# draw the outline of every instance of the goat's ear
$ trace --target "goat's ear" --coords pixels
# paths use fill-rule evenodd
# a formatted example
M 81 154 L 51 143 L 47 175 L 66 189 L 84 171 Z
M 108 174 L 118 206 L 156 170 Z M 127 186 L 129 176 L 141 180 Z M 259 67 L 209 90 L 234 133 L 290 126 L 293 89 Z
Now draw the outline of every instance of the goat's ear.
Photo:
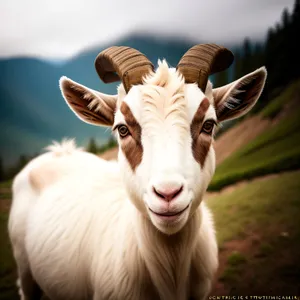
M 68 105 L 71 109 L 79 118 L 85 122 L 90 124 L 108 126 L 112 126 L 114 122 L 114 115 L 116 107 L 117 95 L 108 95 L 100 93 L 94 90 L 88 88 L 75 82 L 64 76 L 59 80 L 60 87 L 62 94 Z
M 222 121 L 237 118 L 247 113 L 255 104 L 261 94 L 264 87 L 267 75 L 266 67 L 262 67 L 231 83 L 221 87 L 213 89 L 213 93 L 216 112 L 218 121 Z

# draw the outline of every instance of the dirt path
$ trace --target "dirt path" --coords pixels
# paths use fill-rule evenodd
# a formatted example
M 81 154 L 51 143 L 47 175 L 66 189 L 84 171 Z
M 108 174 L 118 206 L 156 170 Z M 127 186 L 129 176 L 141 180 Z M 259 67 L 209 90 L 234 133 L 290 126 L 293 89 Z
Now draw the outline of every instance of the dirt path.
M 211 295 L 217 296 L 228 295 L 282 295 L 300 295 L 300 263 L 298 259 L 299 246 L 290 235 L 284 225 L 275 224 L 277 225 L 271 228 L 258 229 L 247 232 L 243 238 L 230 240 L 223 245 L 219 252 L 219 267 L 212 290 Z M 231 259 L 234 255 L 241 258 L 235 262 Z
M 267 119 L 263 119 L 258 115 L 254 116 L 246 119 L 237 125 L 229 129 L 223 134 L 214 142 L 214 146 L 216 154 L 216 163 L 219 164 L 234 152 L 241 147 L 245 145 L 255 138 L 261 133 L 273 125 L 273 121 Z

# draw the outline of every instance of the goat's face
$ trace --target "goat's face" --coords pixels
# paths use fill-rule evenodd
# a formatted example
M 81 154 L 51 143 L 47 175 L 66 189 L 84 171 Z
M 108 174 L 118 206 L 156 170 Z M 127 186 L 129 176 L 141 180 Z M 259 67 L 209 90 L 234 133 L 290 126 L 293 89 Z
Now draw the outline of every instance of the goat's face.
M 119 160 L 128 190 L 134 203 L 144 214 L 148 216 L 156 227 L 163 232 L 171 234 L 181 229 L 198 206 L 215 169 L 215 158 L 212 143 L 214 126 L 217 121 L 216 114 L 212 100 L 207 98 L 195 84 L 185 84 L 182 77 L 164 63 L 162 63 L 155 75 L 147 79 L 144 85 L 133 87 L 127 95 L 119 101 L 115 116 L 113 129 L 115 130 L 119 140 Z
M 132 87 L 127 95 L 121 85 L 117 96 L 109 96 L 93 91 L 65 78 L 61 80 L 61 87 L 68 104 L 80 118 L 89 123 L 107 125 L 111 125 L 119 141 L 119 161 L 126 186 L 132 202 L 145 217 L 150 218 L 153 225 L 165 234 L 173 234 L 181 230 L 198 207 L 212 177 L 215 169 L 215 155 L 213 147 L 213 136 L 216 123 L 243 115 L 255 104 L 263 88 L 266 76 L 266 72 L 264 68 L 259 69 L 224 87 L 213 89 L 209 81 L 204 94 L 196 84 L 185 84 L 182 76 L 164 62 L 160 64 L 156 72 L 145 79 L 144 84 Z

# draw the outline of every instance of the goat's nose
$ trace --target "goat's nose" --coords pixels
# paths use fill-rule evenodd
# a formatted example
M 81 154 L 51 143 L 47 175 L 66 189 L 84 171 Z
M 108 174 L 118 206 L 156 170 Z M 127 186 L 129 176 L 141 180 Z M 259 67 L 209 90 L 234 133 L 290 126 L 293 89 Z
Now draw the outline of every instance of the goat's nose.
M 163 200 L 169 202 L 179 195 L 182 191 L 183 190 L 183 186 L 181 185 L 182 186 L 164 188 L 160 187 L 161 188 L 157 188 L 153 186 L 153 190 L 156 195 L 157 196 Z

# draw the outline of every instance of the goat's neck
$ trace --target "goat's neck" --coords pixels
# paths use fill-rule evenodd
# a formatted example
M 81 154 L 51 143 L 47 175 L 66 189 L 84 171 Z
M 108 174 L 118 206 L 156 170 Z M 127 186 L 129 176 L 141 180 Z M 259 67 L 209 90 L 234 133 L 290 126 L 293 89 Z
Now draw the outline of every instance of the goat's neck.
M 192 256 L 195 248 L 196 236 L 199 232 L 201 223 L 201 210 L 197 208 L 197 210 L 184 227 L 179 233 L 169 236 L 162 233 L 156 229 L 149 219 L 137 212 L 136 221 L 139 223 L 135 227 L 140 255 L 141 255 L 149 272 L 153 282 L 159 292 L 161 299 L 186 299 L 187 287 L 188 285 L 187 280 L 190 272 Z

